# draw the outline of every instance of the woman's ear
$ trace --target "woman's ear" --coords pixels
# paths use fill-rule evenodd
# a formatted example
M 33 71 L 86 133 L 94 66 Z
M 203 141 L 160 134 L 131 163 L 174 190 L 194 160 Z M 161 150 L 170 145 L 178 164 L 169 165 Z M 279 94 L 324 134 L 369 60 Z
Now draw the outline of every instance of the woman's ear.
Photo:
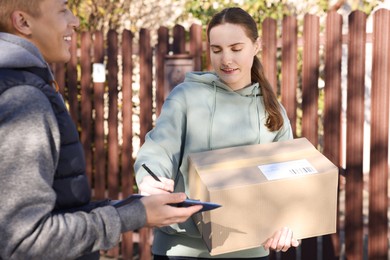
M 31 29 L 29 24 L 29 20 L 30 16 L 26 13 L 21 11 L 14 11 L 11 16 L 12 24 L 13 29 L 20 35 L 25 36 L 29 36 L 31 33 Z
M 261 42 L 260 37 L 258 37 L 255 42 L 254 45 L 255 43 L 255 51 L 254 55 L 256 55 L 260 52 L 261 48 Z

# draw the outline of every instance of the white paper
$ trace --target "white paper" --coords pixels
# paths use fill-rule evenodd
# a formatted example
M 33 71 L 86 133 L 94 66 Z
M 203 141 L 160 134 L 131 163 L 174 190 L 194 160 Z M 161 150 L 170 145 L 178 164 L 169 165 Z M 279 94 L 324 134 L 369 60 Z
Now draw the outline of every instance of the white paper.
M 93 82 L 96 83 L 104 83 L 106 80 L 106 72 L 105 65 L 101 63 L 94 63 L 93 66 L 93 74 L 92 72 Z
M 274 180 L 298 176 L 312 174 L 319 172 L 312 166 L 308 160 L 303 159 L 301 160 L 297 160 L 279 163 L 275 163 L 264 165 L 257 166 L 268 180 Z

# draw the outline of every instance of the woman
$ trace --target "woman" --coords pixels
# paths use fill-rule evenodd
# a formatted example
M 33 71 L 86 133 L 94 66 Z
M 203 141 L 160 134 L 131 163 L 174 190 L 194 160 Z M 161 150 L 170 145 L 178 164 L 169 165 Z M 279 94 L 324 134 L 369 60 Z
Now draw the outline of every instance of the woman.
M 256 23 L 248 13 L 239 8 L 227 8 L 214 16 L 208 26 L 207 32 L 210 48 L 210 57 L 214 72 L 188 73 L 183 83 L 176 86 L 166 100 L 155 126 L 146 136 L 145 142 L 139 151 L 135 165 L 136 179 L 142 194 L 149 194 L 188 191 L 188 165 L 187 158 L 190 153 L 235 146 L 274 142 L 293 138 L 291 127 L 285 111 L 279 103 L 267 79 L 257 55 L 260 49 L 260 43 Z M 190 220 L 185 223 L 155 230 L 152 252 L 156 259 L 171 259 L 212 258 L 202 240 L 193 222 Z M 285 251 L 292 246 L 299 246 L 298 240 L 294 239 L 290 229 L 286 228 L 278 231 L 259 248 L 215 256 L 219 258 L 254 258 L 261 259 L 269 254 L 269 249 Z M 154 172 L 160 176 L 161 182 L 156 181 L 140 166 L 145 163 Z

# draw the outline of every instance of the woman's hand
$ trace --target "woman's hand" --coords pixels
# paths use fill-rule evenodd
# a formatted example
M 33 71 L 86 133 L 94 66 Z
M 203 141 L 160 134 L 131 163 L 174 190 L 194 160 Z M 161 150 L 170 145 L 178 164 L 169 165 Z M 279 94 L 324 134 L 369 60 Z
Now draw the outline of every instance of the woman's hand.
M 293 237 L 293 233 L 291 229 L 287 227 L 285 227 L 274 233 L 274 234 L 271 238 L 267 239 L 263 244 L 264 249 L 270 249 L 278 251 L 286 252 L 290 247 L 297 247 L 300 245 L 300 241 L 294 238 Z
M 173 192 L 174 186 L 174 181 L 170 179 L 164 177 L 160 177 L 158 178 L 162 181 L 161 182 L 157 181 L 151 176 L 145 176 L 142 180 L 142 182 L 138 185 L 140 193 L 140 194 L 144 195 L 159 194 L 166 194 L 172 192 Z

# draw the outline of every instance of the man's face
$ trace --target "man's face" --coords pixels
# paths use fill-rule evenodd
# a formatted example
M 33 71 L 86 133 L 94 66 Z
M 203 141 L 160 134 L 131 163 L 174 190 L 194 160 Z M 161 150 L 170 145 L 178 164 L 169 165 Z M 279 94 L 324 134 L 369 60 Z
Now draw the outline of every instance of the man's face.
M 67 0 L 44 0 L 40 5 L 41 11 L 41 15 L 36 18 L 29 16 L 28 22 L 31 33 L 27 37 L 40 51 L 47 62 L 67 62 L 71 56 L 69 49 L 71 44 L 71 37 L 74 31 L 74 28 L 79 26 L 79 21 L 68 8 L 67 4 Z

